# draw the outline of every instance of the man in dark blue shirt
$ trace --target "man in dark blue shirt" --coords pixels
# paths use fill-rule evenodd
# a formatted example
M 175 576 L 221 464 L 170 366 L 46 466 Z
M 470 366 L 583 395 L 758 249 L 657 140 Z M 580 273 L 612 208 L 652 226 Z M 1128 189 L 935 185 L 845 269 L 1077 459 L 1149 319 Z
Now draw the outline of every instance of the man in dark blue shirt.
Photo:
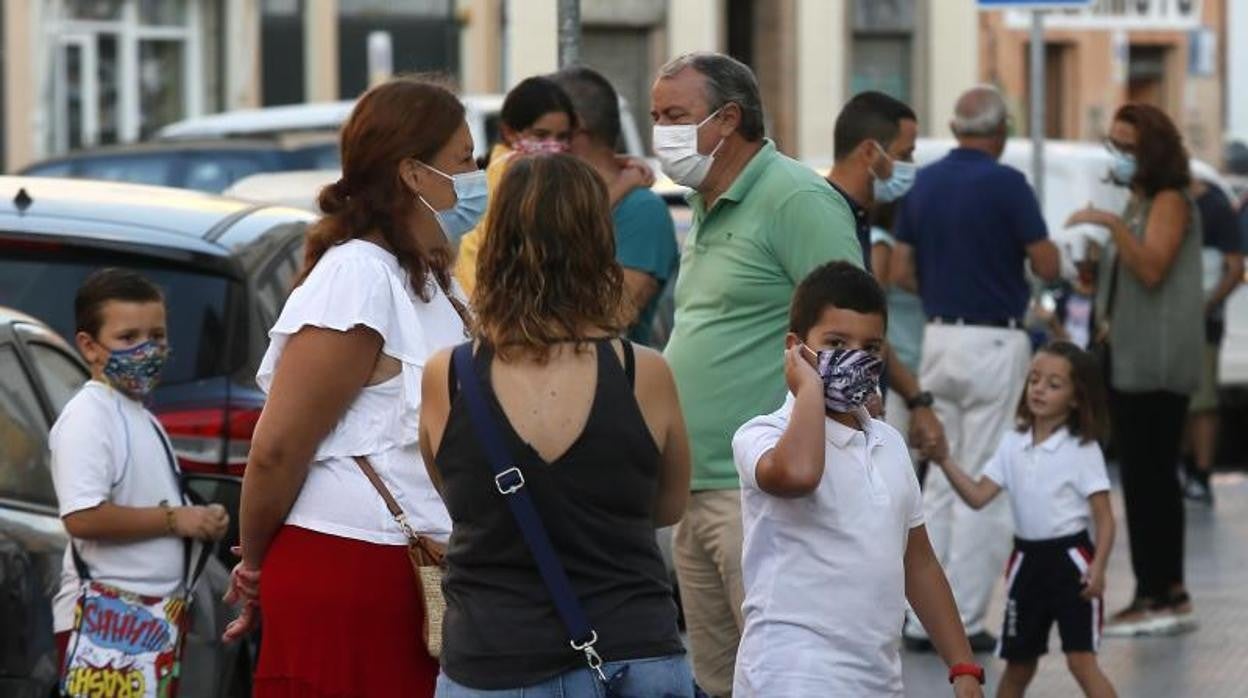
M 1009 114 L 997 89 L 981 85 L 961 95 L 951 126 L 959 145 L 944 158 L 922 169 L 897 214 L 894 280 L 918 290 L 929 323 L 924 334 L 920 382 L 931 393 L 954 459 L 977 477 L 1010 425 L 1022 393 L 1032 346 L 1021 324 L 1031 296 L 1024 265 L 1029 260 L 1034 273 L 1047 281 L 1058 278 L 1060 254 L 1048 238 L 1040 207 L 1023 174 L 997 162 L 1006 144 Z M 942 472 L 931 472 L 924 493 L 927 525 L 934 547 L 947 572 L 968 634 L 977 650 L 995 644 L 984 623 L 995 580 L 1010 549 L 1009 537 L 1000 533 L 1013 527 L 1007 502 L 1000 498 L 976 514 L 958 499 Z M 921 639 L 921 627 L 908 622 L 907 638 Z

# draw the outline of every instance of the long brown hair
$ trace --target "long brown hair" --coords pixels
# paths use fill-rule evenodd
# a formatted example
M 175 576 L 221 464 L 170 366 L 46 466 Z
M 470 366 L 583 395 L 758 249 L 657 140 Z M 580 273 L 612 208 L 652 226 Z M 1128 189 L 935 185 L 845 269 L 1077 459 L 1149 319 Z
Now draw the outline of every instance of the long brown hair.
M 402 229 L 402 222 L 416 202 L 399 177 L 399 164 L 410 157 L 428 163 L 465 122 L 465 109 L 453 93 L 437 84 L 404 76 L 374 87 L 361 97 L 341 131 L 342 178 L 326 187 L 319 194 L 318 205 L 325 216 L 308 231 L 305 247 L 304 268 L 296 284 L 302 282 L 329 248 L 375 231 L 381 234 L 408 274 L 411 286 L 426 303 L 431 299 L 430 276 L 443 290 L 450 289 L 450 254 L 443 250 L 424 250 L 410 233 Z
M 523 353 L 544 361 L 552 345 L 580 338 L 586 328 L 597 328 L 612 335 L 621 332 L 620 312 L 623 290 L 623 271 L 615 259 L 615 238 L 606 185 L 596 171 L 578 159 L 561 153 L 517 157 L 509 166 L 490 202 L 491 210 L 477 264 L 477 284 L 473 299 L 478 337 L 495 347 L 504 360 Z
M 1151 105 L 1131 102 L 1119 108 L 1114 116 L 1114 121 L 1120 121 L 1132 125 L 1136 132 L 1135 157 L 1138 169 L 1130 185 L 1137 188 L 1149 199 L 1165 189 L 1187 190 L 1191 183 L 1189 157 L 1179 132 L 1172 120 L 1163 110 Z
M 1090 352 L 1084 350 L 1072 343 L 1064 341 L 1053 341 L 1043 347 L 1038 351 L 1065 359 L 1070 366 L 1070 376 L 1074 391 L 1074 406 L 1069 415 L 1066 426 L 1071 435 L 1076 437 L 1084 444 L 1105 438 L 1108 426 L 1108 410 L 1102 369 L 1099 360 Z M 1027 392 L 1025 388 L 1016 412 L 1016 426 L 1019 432 L 1025 432 L 1032 427 L 1035 419 L 1029 407 Z

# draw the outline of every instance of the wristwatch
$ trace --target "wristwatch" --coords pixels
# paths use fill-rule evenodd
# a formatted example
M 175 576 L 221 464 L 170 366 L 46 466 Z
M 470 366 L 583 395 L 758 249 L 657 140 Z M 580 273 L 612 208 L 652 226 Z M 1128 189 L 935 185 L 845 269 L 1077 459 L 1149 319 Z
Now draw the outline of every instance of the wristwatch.
M 985 671 L 983 667 L 977 664 L 971 663 L 959 663 L 950 667 L 949 672 L 948 679 L 951 684 L 960 676 L 971 676 L 977 679 L 980 685 L 985 684 Z
M 906 405 L 908 409 L 913 410 L 922 407 L 930 408 L 934 403 L 934 398 L 931 392 L 927 391 L 922 391 L 913 397 L 906 400 Z

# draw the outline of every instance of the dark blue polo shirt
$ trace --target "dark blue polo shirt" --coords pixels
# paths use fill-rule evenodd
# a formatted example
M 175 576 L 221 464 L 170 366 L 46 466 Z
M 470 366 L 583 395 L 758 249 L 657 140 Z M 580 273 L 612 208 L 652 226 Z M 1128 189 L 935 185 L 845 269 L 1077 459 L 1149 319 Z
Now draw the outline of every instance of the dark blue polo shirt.
M 855 222 L 855 234 L 862 249 L 864 270 L 872 271 L 870 250 L 871 246 L 870 239 L 871 224 L 868 210 L 861 205 L 843 189 L 828 177 L 827 181 L 834 191 L 844 199 L 853 214 Z
M 1031 294 L 1025 276 L 1026 246 L 1047 238 L 1047 229 L 1034 193 L 1021 171 L 999 164 L 983 151 L 956 148 L 943 158 L 919 171 L 914 185 L 900 206 L 896 223 L 896 238 L 914 247 L 920 295 L 927 317 L 956 317 L 972 322 L 994 322 L 1023 317 Z

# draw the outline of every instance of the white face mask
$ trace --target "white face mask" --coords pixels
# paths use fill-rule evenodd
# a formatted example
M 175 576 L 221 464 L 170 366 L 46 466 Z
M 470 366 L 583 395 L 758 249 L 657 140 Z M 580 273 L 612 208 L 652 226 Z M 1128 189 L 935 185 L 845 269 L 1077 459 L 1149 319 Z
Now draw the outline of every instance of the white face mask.
M 652 133 L 653 150 L 660 163 L 662 171 L 676 183 L 685 186 L 696 188 L 702 184 L 713 163 L 715 154 L 723 143 L 723 137 L 709 155 L 704 155 L 698 152 L 698 130 L 722 111 L 722 107 L 697 124 L 669 125 L 654 125 Z

